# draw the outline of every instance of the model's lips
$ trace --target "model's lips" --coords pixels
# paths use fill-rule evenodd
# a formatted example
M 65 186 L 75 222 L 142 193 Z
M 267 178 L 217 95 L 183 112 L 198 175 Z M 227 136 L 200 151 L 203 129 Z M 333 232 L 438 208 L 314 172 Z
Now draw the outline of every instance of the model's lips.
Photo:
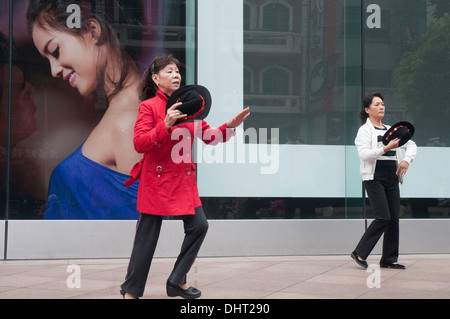
M 76 75 L 74 71 L 70 72 L 72 73 L 67 74 L 64 78 L 65 81 L 68 81 L 71 86 L 73 86 L 73 84 L 76 78 Z

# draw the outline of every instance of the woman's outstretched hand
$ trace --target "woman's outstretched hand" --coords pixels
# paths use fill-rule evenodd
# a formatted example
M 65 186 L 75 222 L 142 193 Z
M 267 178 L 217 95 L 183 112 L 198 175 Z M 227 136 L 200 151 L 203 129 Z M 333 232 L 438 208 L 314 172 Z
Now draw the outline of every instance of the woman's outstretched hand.
M 242 124 L 243 121 L 247 119 L 250 114 L 249 109 L 249 107 L 247 107 L 227 122 L 227 127 L 230 128 L 235 128 L 241 124 Z

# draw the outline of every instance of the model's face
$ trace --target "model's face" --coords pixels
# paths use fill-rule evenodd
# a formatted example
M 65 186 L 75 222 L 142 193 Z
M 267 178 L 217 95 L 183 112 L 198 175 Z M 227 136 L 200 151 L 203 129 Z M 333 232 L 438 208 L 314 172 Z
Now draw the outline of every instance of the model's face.
M 69 85 L 77 89 L 81 95 L 85 96 L 93 92 L 97 86 L 97 73 L 100 67 L 98 59 L 99 55 L 99 48 L 96 44 L 96 39 L 89 33 L 84 34 L 81 38 L 72 34 L 47 28 L 43 28 L 35 25 L 33 29 L 32 36 L 35 45 L 41 55 L 48 59 L 53 77 L 60 78 L 69 83 Z
M 158 88 L 169 96 L 180 87 L 181 81 L 181 76 L 178 67 L 173 63 L 169 64 L 161 70 L 160 70 L 158 74 L 154 74 L 152 77 L 155 83 L 157 84 Z
M 383 118 L 385 114 L 385 105 L 382 99 L 378 97 L 374 97 L 370 106 L 365 108 L 366 113 L 369 115 L 369 118 L 378 120 Z

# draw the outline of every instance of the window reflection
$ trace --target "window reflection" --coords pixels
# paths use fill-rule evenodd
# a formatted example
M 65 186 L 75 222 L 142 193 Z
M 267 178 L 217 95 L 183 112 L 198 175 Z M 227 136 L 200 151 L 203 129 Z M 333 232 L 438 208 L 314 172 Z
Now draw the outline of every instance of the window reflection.
M 294 146 L 298 144 L 352 146 L 359 123 L 357 115 L 360 104 L 361 91 L 382 90 L 388 102 L 389 111 L 384 122 L 391 124 L 401 120 L 412 121 L 416 128 L 415 142 L 421 147 L 446 148 L 450 146 L 449 114 L 450 84 L 450 7 L 447 0 L 359 1 L 329 0 L 243 0 L 244 80 L 244 105 L 251 107 L 252 115 L 244 126 L 255 128 L 279 128 L 279 139 L 270 142 Z M 44 68 L 37 56 L 27 53 L 22 58 L 32 75 L 36 106 L 37 131 L 33 131 L 33 121 L 28 114 L 23 120 L 12 123 L 23 127 L 9 137 L 16 147 L 12 154 L 13 177 L 28 183 L 19 187 L 12 185 L 10 202 L 15 218 L 36 218 L 43 204 L 50 170 L 67 155 L 66 147 L 79 143 L 85 134 L 63 134 L 68 125 L 60 124 L 68 120 L 78 129 L 91 129 L 106 106 L 101 98 L 82 100 L 67 94 L 67 90 L 44 75 Z M 156 51 L 168 50 L 183 59 L 186 47 L 193 48 L 195 44 L 186 42 L 186 0 L 127 1 L 130 8 L 125 15 L 113 14 L 113 23 L 123 41 L 143 71 Z M 362 218 L 362 198 L 249 198 L 244 196 L 239 198 L 202 198 L 209 218 Z M 424 197 L 402 199 L 402 218 L 447 218 L 450 214 L 450 200 L 437 194 L 432 198 Z M 5 116 L 6 87 L 3 79 L 1 93 L 1 162 L 2 178 L 0 186 L 3 210 L 5 203 L 5 146 L 7 141 Z M 15 31 L 25 52 L 31 52 L 32 45 L 26 41 L 27 35 L 23 26 L 25 1 L 16 1 L 15 6 Z M 361 35 L 361 21 L 365 22 L 364 8 L 375 2 L 381 9 L 380 28 L 365 28 Z M 21 68 L 14 68 L 14 79 L 23 84 Z M 7 18 L 0 20 L 0 31 L 7 34 Z M 361 66 L 361 37 L 364 36 L 364 64 Z M 1 2 L 2 18 L 8 13 L 7 2 Z M 29 162 L 26 179 L 21 179 L 24 165 Z M 371 204 L 367 202 L 366 216 L 371 217 Z M 73 105 L 59 103 L 69 96 Z M 27 86 L 17 84 L 12 90 L 17 91 Z M 13 104 L 16 114 L 25 109 Z M 124 23 L 134 17 L 136 23 Z M 29 86 L 24 96 L 31 96 Z M 361 83 L 362 69 L 365 82 Z M 57 134 L 60 142 L 55 144 Z
M 449 57 L 447 20 L 450 8 L 445 1 L 435 0 L 389 1 L 385 0 L 375 1 L 381 9 L 380 22 L 381 28 L 364 28 L 364 65 L 361 67 L 361 24 L 368 16 L 360 16 L 373 1 L 329 1 L 325 0 L 283 1 L 268 1 L 246 0 L 244 4 L 244 104 L 251 107 L 253 116 L 244 124 L 248 127 L 265 128 L 280 128 L 279 144 L 301 144 L 352 145 L 359 123 L 356 115 L 360 106 L 361 91 L 383 90 L 390 102 L 385 122 L 390 124 L 403 120 L 413 121 L 420 133 L 414 138 L 419 146 L 448 147 L 450 131 L 445 129 L 449 118 L 444 103 L 450 99 L 447 80 Z M 361 198 L 332 199 L 328 198 L 244 198 L 234 199 L 206 198 L 207 203 L 211 205 L 211 218 L 363 218 Z M 448 199 L 411 198 L 402 200 L 402 218 L 449 217 Z M 366 217 L 371 217 L 371 206 L 367 201 Z M 429 55 L 425 62 L 419 58 L 425 52 Z M 429 77 L 428 81 L 419 81 L 419 75 Z M 365 83 L 361 83 L 361 70 L 363 66 Z M 420 65 L 422 69 L 412 70 L 412 65 Z M 438 99 L 430 104 L 430 94 Z M 432 77 L 442 78 L 442 81 L 433 82 Z M 412 81 L 417 73 L 417 82 Z
M 264 128 L 279 128 L 281 137 L 278 143 L 283 144 L 293 141 L 309 144 L 336 144 L 335 133 L 323 129 L 327 119 L 342 118 L 343 110 L 342 95 L 336 93 L 337 62 L 342 53 L 342 19 L 336 19 L 338 8 L 342 10 L 342 1 L 332 1 L 317 0 L 313 1 L 278 1 L 274 2 L 258 1 L 244 1 L 244 76 L 245 90 L 244 103 L 252 108 L 252 117 L 245 123 L 247 127 Z M 338 108 L 341 115 L 334 113 Z

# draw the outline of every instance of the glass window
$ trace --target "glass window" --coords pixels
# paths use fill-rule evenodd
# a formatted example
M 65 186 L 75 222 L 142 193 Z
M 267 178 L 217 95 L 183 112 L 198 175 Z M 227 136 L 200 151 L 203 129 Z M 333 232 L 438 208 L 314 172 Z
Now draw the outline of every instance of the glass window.
M 262 86 L 264 94 L 274 94 L 285 95 L 289 93 L 289 89 L 291 84 L 290 79 L 289 72 L 279 68 L 273 67 L 269 69 L 262 72 L 262 82 L 263 82 Z
M 244 105 L 250 107 L 252 113 L 244 126 L 246 130 L 261 134 L 256 141 L 260 143 L 280 144 L 279 152 L 280 170 L 275 176 L 254 178 L 249 175 L 240 176 L 252 190 L 237 197 L 203 197 L 203 204 L 210 218 L 346 218 L 346 205 L 361 206 L 361 199 L 354 203 L 346 203 L 345 196 L 338 197 L 343 187 L 328 189 L 318 185 L 328 178 L 334 182 L 336 177 L 323 175 L 320 168 L 326 161 L 323 156 L 337 156 L 344 159 L 345 149 L 327 148 L 328 145 L 346 145 L 346 128 L 345 87 L 354 86 L 359 98 L 361 74 L 360 55 L 355 59 L 349 58 L 346 47 L 350 38 L 360 49 L 360 22 L 361 6 L 355 5 L 353 20 L 357 22 L 357 32 L 345 32 L 343 13 L 349 11 L 342 1 L 244 1 L 244 34 L 243 61 Z M 342 161 L 329 158 L 331 165 L 338 167 Z M 345 64 L 348 57 L 352 64 Z M 326 196 L 326 192 L 337 195 Z M 251 139 L 244 139 L 249 144 Z M 250 12 L 263 13 L 258 15 Z M 278 132 L 277 137 L 272 134 Z
M 373 1 L 346 0 L 340 1 L 314 0 L 310 1 L 244 1 L 243 14 L 243 92 L 244 106 L 250 106 L 252 114 L 243 127 L 264 136 L 273 128 L 279 131 L 278 138 L 269 138 L 270 143 L 279 145 L 279 171 L 270 177 L 253 174 L 251 164 L 246 172 L 239 169 L 239 177 L 246 185 L 230 185 L 217 187 L 218 196 L 214 196 L 216 186 L 208 187 L 203 202 L 212 218 L 352 218 L 371 217 L 371 205 L 362 192 L 362 182 L 359 173 L 359 160 L 353 143 L 360 124 L 358 117 L 362 96 L 374 91 L 382 91 L 388 109 L 383 120 L 388 126 L 403 120 L 412 122 L 417 129 L 413 139 L 419 147 L 417 158 L 412 164 L 401 188 L 402 201 L 401 218 L 448 218 L 450 211 L 450 174 L 445 163 L 449 155 L 449 131 L 446 124 L 450 119 L 448 110 L 449 90 L 449 10 L 448 1 L 437 0 Z M 228 187 L 234 187 L 239 195 L 229 197 Z M 256 151 L 262 139 L 257 139 Z M 245 136 L 245 143 L 253 143 Z M 204 168 L 209 174 L 213 170 Z
M 445 128 L 450 118 L 448 103 L 450 92 L 448 88 L 450 60 L 450 21 L 449 17 L 450 9 L 448 2 L 439 0 L 379 1 L 364 1 L 364 5 L 368 8 L 366 17 L 364 69 L 365 73 L 365 92 L 380 91 L 385 95 L 386 110 L 385 123 L 390 125 L 405 120 L 414 124 L 416 130 L 413 139 L 419 147 L 417 158 L 411 165 L 405 184 L 402 188 L 402 218 L 448 218 L 450 210 L 449 203 L 450 187 L 445 160 L 449 155 L 449 144 L 450 132 Z M 421 187 L 426 184 L 426 188 Z
M 405 183 L 401 186 L 403 218 L 448 218 L 450 214 L 450 173 L 445 162 L 450 156 L 449 106 L 450 60 L 450 6 L 446 0 L 336 0 L 281 1 L 251 0 L 231 2 L 183 0 L 118 1 L 93 1 L 90 10 L 103 19 L 102 26 L 114 31 L 109 39 L 117 38 L 121 51 L 141 76 L 156 54 L 169 51 L 181 61 L 183 84 L 195 83 L 199 77 L 214 95 L 214 110 L 208 119 L 213 127 L 238 105 L 250 106 L 252 113 L 233 142 L 235 147 L 246 152 L 246 163 L 199 165 L 198 176 L 211 174 L 212 170 L 224 179 L 213 185 L 199 176 L 199 186 L 205 211 L 210 218 L 357 218 L 371 216 L 370 202 L 364 201 L 354 138 L 361 123 L 358 118 L 362 96 L 372 91 L 382 91 L 388 109 L 383 122 L 390 125 L 403 120 L 412 122 L 416 129 L 413 139 L 419 147 L 417 158 L 411 165 Z M 7 1 L 0 1 L 0 22 L 1 44 L 0 85 L 0 219 L 5 219 L 7 203 L 9 219 L 43 219 L 50 208 L 60 212 L 61 218 L 70 218 L 61 207 L 71 206 L 76 196 L 89 194 L 89 204 L 94 207 L 99 200 L 95 196 L 102 174 L 90 174 L 88 183 L 73 192 L 62 186 L 65 181 L 82 177 L 66 161 L 76 154 L 91 164 L 101 162 L 105 171 L 117 171 L 116 164 L 92 153 L 85 142 L 103 127 L 108 114 L 115 110 L 109 93 L 96 87 L 90 94 L 82 94 L 74 75 L 69 75 L 70 83 L 54 77 L 54 66 L 39 54 L 27 28 L 26 15 L 28 1 L 14 1 L 11 9 Z M 13 56 L 9 56 L 9 10 L 14 12 Z M 254 154 L 278 156 L 257 163 L 258 167 L 248 165 Z M 95 58 L 111 57 L 106 49 L 101 55 L 84 55 L 84 64 Z M 110 211 L 100 218 L 120 219 L 120 209 L 114 212 Z M 265 175 L 260 172 L 272 164 L 275 172 Z M 236 184 L 229 181 L 233 173 L 243 182 Z M 107 144 L 97 143 L 94 151 L 100 151 Z M 68 13 L 75 21 L 79 16 L 76 10 Z M 6 114 L 11 97 L 11 120 Z M 12 84 L 12 95 L 8 96 L 8 81 Z M 11 59 L 13 63 L 11 73 L 6 72 Z M 124 68 L 118 68 L 116 74 L 125 75 Z M 265 154 L 265 145 L 275 153 Z M 217 71 L 218 63 L 227 66 Z M 118 171 L 124 174 L 130 172 L 127 168 Z M 202 19 L 196 19 L 199 11 L 203 14 Z M 63 191 L 57 194 L 52 191 L 56 188 Z
M 290 21 L 291 11 L 286 5 L 275 3 L 270 3 L 263 6 L 263 29 L 267 31 L 288 32 L 290 28 Z
M 0 220 L 5 219 L 6 215 L 7 195 L 8 176 L 7 172 L 8 162 L 8 131 L 9 111 L 8 86 L 10 73 L 9 72 L 9 64 L 10 60 L 9 51 L 10 44 L 9 37 L 9 15 L 0 20 Z M 9 2 L 3 1 L 0 4 L 0 12 L 9 12 Z

